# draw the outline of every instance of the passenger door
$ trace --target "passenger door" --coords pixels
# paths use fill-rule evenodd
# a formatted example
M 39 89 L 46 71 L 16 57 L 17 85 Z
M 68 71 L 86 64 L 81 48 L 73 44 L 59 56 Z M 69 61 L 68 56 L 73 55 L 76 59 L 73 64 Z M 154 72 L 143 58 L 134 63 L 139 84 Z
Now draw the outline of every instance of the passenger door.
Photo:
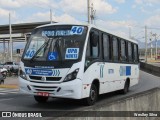
M 89 40 L 88 40 L 86 53 L 85 68 L 84 79 L 86 79 L 88 80 L 84 82 L 89 83 L 93 83 L 91 82 L 95 79 L 99 79 L 101 74 L 100 73 L 100 69 L 102 61 L 101 57 L 101 53 L 100 44 L 101 46 L 100 39 L 100 35 L 98 30 L 94 29 L 93 28 L 90 32 Z
M 101 86 L 101 93 L 104 93 L 112 91 L 113 87 L 111 86 L 112 82 L 112 79 L 114 75 L 114 70 L 112 64 L 113 63 L 110 63 L 112 59 L 111 54 L 112 51 L 111 50 L 112 46 L 111 48 L 111 39 L 110 41 L 111 36 L 109 34 L 103 33 L 102 34 L 102 38 L 101 36 L 102 42 L 102 56 L 104 65 L 103 63 L 102 67 L 103 65 L 102 73 L 103 71 L 103 77 L 101 79 L 102 83 L 101 84 L 102 88 Z

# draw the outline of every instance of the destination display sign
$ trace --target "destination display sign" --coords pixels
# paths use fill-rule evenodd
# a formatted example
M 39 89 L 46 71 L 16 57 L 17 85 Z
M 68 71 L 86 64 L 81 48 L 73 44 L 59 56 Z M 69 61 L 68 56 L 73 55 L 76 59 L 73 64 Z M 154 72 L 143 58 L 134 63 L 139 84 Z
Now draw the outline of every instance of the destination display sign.
M 50 37 L 55 36 L 64 36 L 77 35 L 81 35 L 83 33 L 84 27 L 82 26 L 71 26 L 73 27 L 69 30 L 62 30 L 64 29 L 60 30 L 43 30 L 42 32 L 42 36 L 46 36 Z
M 39 69 L 35 68 L 33 69 L 29 68 L 25 68 L 26 75 L 27 74 L 32 75 L 36 75 L 49 76 L 57 76 L 57 78 L 60 74 L 60 70 L 56 69 Z

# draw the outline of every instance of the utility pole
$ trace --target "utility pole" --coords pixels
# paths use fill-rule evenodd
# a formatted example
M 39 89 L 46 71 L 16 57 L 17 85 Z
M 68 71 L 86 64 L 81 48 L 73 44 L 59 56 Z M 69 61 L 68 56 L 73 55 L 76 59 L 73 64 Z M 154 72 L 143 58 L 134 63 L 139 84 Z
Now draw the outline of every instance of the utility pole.
M 147 62 L 147 26 L 145 26 L 145 62 Z
M 156 39 L 156 53 L 158 58 L 158 48 L 157 43 L 158 45 L 158 39 L 160 36 L 160 34 Z
M 6 53 L 5 40 L 4 38 L 3 41 L 3 53 L 4 51 L 3 55 L 4 59 L 3 57 L 3 61 L 5 64 Z
M 155 48 L 156 46 L 155 55 L 155 61 L 157 58 L 157 34 L 156 33 L 152 35 L 155 37 Z
M 93 24 L 94 17 L 93 12 L 93 4 L 92 2 L 91 9 L 91 13 L 90 17 L 91 19 L 91 24 Z
M 157 58 L 157 51 L 158 53 L 157 48 L 157 42 L 159 35 L 158 38 L 156 33 L 151 35 L 154 37 L 155 37 L 155 61 Z
M 9 27 L 10 39 L 10 60 L 13 61 L 13 54 L 12 56 L 13 52 L 13 45 L 12 42 L 13 44 L 11 33 L 12 35 L 11 30 L 11 16 L 9 12 Z M 9 48 L 8 47 L 8 49 L 9 49 Z
M 90 0 L 87 0 L 87 4 L 88 16 L 88 22 L 90 25 Z
M 156 49 L 155 60 L 157 60 L 157 39 L 155 35 L 156 45 Z
M 152 60 L 152 31 L 150 34 L 150 49 L 151 51 L 150 50 L 151 58 Z
M 96 9 L 95 11 L 93 7 L 93 2 L 91 7 L 90 4 L 90 0 L 87 0 L 87 4 L 88 16 L 88 23 L 91 24 L 89 23 L 93 24 L 94 22 Z
M 151 53 L 151 60 L 152 58 L 152 46 L 153 48 L 152 43 L 152 39 L 150 39 L 151 43 L 150 41 Z
M 90 15 L 91 19 L 91 24 L 94 24 L 95 16 L 96 9 L 95 11 L 93 7 L 93 2 L 91 8 L 91 17 Z
M 52 25 L 52 9 L 50 7 L 50 21 Z

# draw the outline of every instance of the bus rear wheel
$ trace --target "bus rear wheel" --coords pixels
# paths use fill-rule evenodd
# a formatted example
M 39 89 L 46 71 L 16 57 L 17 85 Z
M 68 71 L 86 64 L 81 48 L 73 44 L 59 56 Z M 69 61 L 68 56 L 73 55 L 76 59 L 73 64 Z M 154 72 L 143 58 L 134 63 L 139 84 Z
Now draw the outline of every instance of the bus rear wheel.
M 130 84 L 128 80 L 125 82 L 124 89 L 121 90 L 122 93 L 125 94 L 129 91 L 129 88 Z
M 96 100 L 97 102 L 98 94 L 97 88 L 93 83 L 90 90 L 90 94 L 89 97 L 84 99 L 85 100 L 85 104 L 89 106 L 90 106 L 94 104 L 95 104 Z
M 48 98 L 49 97 L 39 96 L 34 96 L 34 99 L 39 103 L 43 103 L 47 102 Z

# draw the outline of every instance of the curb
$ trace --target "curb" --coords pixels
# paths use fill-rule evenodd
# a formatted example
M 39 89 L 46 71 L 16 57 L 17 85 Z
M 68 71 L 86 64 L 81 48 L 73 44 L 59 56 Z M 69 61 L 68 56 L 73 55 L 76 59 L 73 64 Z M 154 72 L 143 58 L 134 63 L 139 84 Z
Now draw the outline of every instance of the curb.
M 150 60 L 146 62 L 149 63 L 160 63 L 160 60 L 155 60 L 157 61 L 153 60 Z
M 14 84 L 5 84 L 7 85 L 3 84 L 5 85 L 0 85 L 0 88 L 7 88 L 14 89 L 18 89 L 19 88 L 18 85 Z

